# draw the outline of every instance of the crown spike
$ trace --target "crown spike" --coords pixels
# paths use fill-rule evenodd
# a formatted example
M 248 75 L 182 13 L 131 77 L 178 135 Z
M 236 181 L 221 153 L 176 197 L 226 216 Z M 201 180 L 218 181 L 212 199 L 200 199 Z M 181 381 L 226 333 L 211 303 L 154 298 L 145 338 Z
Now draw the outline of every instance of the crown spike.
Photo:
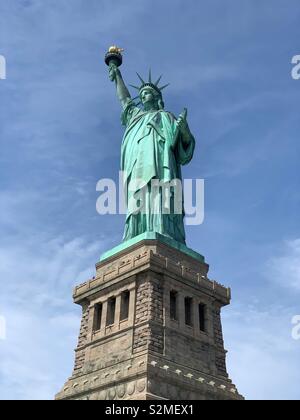
M 130 84 L 128 85 L 137 90 L 140 90 L 140 88 L 136 86 Z
M 147 81 L 150 81 L 148 82 L 152 84 L 152 80 L 151 67 L 149 70 L 149 80 Z
M 161 87 L 159 87 L 160 91 L 161 91 L 170 85 L 170 83 L 167 84 Z
M 139 74 L 139 73 L 136 72 L 136 73 L 142 84 L 145 84 L 145 82 Z
M 154 84 L 158 87 L 158 85 L 163 75 L 162 74 Z

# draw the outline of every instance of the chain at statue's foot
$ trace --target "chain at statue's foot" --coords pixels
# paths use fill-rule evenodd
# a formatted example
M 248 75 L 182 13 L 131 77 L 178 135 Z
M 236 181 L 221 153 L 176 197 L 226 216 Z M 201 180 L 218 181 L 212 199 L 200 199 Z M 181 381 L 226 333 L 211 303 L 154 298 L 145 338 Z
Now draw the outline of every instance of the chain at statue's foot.
M 208 266 L 205 262 L 158 240 L 143 240 L 97 264 L 96 277 L 74 290 L 74 301 L 82 306 L 83 313 L 78 346 L 76 350 L 75 366 L 73 374 L 55 399 L 61 400 L 123 400 L 238 400 L 243 399 L 227 375 L 220 312 L 221 308 L 230 303 L 230 290 L 207 278 Z

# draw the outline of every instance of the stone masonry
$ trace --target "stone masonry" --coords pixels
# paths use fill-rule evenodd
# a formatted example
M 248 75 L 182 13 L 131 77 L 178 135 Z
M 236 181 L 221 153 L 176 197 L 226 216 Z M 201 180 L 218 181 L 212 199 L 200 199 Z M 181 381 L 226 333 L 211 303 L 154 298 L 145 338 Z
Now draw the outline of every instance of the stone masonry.
M 230 303 L 230 289 L 208 279 L 208 265 L 157 240 L 145 240 L 96 265 L 96 276 L 74 289 L 74 302 L 82 306 L 82 317 L 78 345 L 75 351 L 75 365 L 73 373 L 56 397 L 57 400 L 236 400 L 244 399 L 228 377 L 221 321 L 221 308 Z

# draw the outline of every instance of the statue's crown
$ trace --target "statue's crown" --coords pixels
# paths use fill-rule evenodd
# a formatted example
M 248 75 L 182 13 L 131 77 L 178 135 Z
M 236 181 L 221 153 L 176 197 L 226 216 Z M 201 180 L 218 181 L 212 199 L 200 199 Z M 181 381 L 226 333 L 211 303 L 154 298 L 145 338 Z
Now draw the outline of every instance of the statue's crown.
M 140 87 L 133 85 L 129 85 L 132 87 L 138 90 L 139 92 L 140 93 L 144 88 L 149 87 L 153 89 L 160 95 L 162 90 L 169 86 L 169 83 L 161 87 L 158 86 L 160 81 L 162 77 L 162 75 L 161 75 L 154 84 L 152 81 L 151 70 L 149 70 L 149 73 L 148 82 L 145 82 L 141 76 L 137 73 L 137 75 L 141 82 L 142 83 Z

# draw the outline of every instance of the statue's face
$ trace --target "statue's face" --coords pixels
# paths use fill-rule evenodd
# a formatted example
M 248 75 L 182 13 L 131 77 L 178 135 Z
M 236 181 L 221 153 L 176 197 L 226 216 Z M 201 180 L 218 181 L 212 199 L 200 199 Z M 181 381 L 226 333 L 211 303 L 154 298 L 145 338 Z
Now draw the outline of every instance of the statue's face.
M 144 88 L 146 89 L 143 89 L 140 95 L 141 99 L 143 104 L 150 103 L 154 103 L 155 101 L 155 97 L 153 93 L 152 89 L 148 88 Z

